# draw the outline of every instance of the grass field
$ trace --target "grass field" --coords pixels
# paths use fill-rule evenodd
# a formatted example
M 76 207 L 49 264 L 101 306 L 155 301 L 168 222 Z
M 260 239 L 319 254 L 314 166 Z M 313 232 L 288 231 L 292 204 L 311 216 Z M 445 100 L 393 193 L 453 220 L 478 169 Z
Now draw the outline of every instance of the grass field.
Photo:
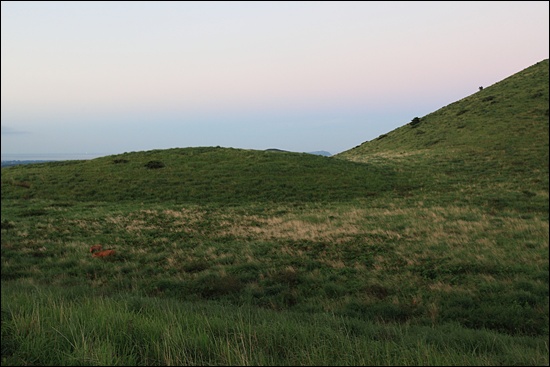
M 63 161 L 2 168 L 2 365 L 548 365 L 549 307 L 548 60 L 544 60 L 498 83 L 419 119 L 415 119 L 396 130 L 333 157 L 215 147 L 181 148 L 127 153 L 84 161 Z M 115 257 L 93 259 L 88 249 L 95 243 L 116 251 Z

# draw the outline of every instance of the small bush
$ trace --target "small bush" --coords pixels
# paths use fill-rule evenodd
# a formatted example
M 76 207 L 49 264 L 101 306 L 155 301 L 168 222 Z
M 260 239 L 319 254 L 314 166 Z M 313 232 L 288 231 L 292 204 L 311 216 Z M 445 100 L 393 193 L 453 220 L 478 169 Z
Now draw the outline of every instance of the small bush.
M 411 126 L 414 127 L 415 127 L 420 124 L 421 121 L 420 118 L 416 117 L 415 118 L 414 117 L 410 123 Z
M 146 168 L 151 169 L 159 169 L 165 167 L 164 163 L 160 161 L 149 161 L 145 166 Z

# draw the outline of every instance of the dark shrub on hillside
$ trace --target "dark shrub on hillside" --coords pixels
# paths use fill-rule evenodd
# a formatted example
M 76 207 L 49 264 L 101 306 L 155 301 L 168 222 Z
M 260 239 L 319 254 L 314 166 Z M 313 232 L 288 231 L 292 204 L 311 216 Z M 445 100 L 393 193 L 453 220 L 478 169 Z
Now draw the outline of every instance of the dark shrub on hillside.
M 414 118 L 413 118 L 411 122 L 410 121 L 410 125 L 413 127 L 417 127 L 416 126 L 421 123 L 420 118 L 416 117 Z
M 165 167 L 164 163 L 160 161 L 149 161 L 146 165 L 145 163 L 145 167 L 149 169 L 157 169 Z
M 114 158 L 113 163 L 118 164 L 123 163 L 127 163 L 130 162 L 126 159 L 115 159 Z

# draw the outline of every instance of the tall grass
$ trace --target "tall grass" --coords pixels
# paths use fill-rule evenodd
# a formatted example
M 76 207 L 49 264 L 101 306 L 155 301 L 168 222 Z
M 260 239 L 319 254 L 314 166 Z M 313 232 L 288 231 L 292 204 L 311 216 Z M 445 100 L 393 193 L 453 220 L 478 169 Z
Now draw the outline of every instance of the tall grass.
M 475 332 L 452 324 L 430 327 L 364 322 L 358 319 L 326 313 L 313 315 L 291 312 L 282 313 L 246 306 L 234 306 L 213 302 L 179 302 L 172 300 L 124 295 L 104 297 L 80 288 L 67 291 L 49 287 L 38 287 L 27 281 L 2 283 L 2 364 L 69 365 L 516 365 L 540 365 L 547 362 L 548 344 L 531 337 L 516 338 L 484 331 Z

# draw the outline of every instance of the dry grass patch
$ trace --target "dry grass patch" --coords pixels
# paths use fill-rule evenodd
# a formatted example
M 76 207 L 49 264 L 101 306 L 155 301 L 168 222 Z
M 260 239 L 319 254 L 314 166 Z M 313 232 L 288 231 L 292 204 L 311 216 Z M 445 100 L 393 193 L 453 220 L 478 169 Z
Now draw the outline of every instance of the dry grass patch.
M 472 234 L 487 230 L 492 226 L 488 218 L 484 218 L 479 212 L 457 207 L 445 208 L 438 207 L 432 208 L 397 208 L 343 209 L 336 212 L 326 209 L 317 210 L 305 213 L 289 214 L 278 216 L 261 217 L 256 215 L 246 215 L 223 221 L 219 227 L 218 235 L 222 236 L 226 235 L 249 239 L 264 240 L 278 239 L 291 240 L 330 241 L 341 243 L 361 235 L 365 236 L 365 242 L 398 241 L 405 239 L 417 239 L 421 238 L 431 243 L 438 243 L 444 240 L 454 244 L 462 244 L 471 240 Z M 475 217 L 476 220 L 453 219 L 453 218 Z M 399 226 L 404 229 L 394 229 Z
M 387 161 L 400 164 L 407 158 L 421 154 L 422 154 L 428 150 L 404 151 L 395 151 L 386 151 L 368 154 L 369 155 L 361 154 L 356 154 L 352 151 L 342 155 L 347 160 L 360 163 L 377 163 L 383 161 Z
M 197 223 L 203 220 L 204 215 L 203 211 L 187 209 L 184 208 L 178 211 L 174 210 L 157 210 L 147 209 L 125 215 L 112 216 L 105 218 L 106 222 L 113 224 L 120 228 L 124 228 L 128 232 L 140 232 L 146 230 L 166 230 L 172 232 L 197 233 Z
M 233 236 L 243 238 L 249 238 L 259 240 L 272 240 L 272 239 L 321 241 L 334 240 L 341 242 L 343 238 L 363 233 L 357 223 L 360 219 L 357 215 L 357 210 L 351 210 L 353 211 L 341 213 L 334 217 L 327 211 L 312 213 L 308 213 L 306 216 L 298 214 L 280 216 L 262 217 L 254 215 L 250 216 L 242 216 L 238 218 L 233 218 L 232 222 L 225 221 L 218 234 L 222 236 Z

